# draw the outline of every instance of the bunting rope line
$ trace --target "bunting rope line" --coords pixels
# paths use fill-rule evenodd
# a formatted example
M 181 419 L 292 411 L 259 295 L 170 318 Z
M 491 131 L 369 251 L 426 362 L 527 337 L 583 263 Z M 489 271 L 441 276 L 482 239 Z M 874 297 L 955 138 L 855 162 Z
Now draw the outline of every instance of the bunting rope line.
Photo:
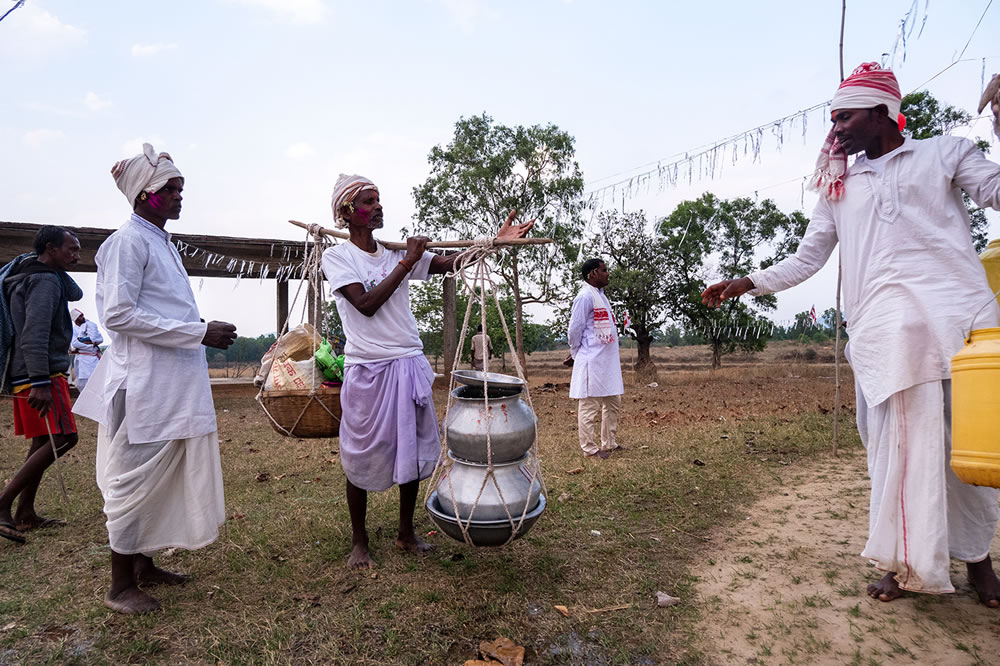
M 498 287 L 486 262 L 500 248 L 493 238 L 483 236 L 474 240 L 472 246 L 456 259 L 456 264 L 446 277 L 460 278 L 467 300 L 467 304 L 456 349 L 456 362 L 464 344 L 474 300 L 478 300 L 483 331 L 487 330 L 486 310 L 487 292 L 492 294 L 508 346 L 512 351 L 512 357 L 518 377 L 523 381 L 522 397 L 533 412 L 529 385 L 501 306 Z M 520 533 L 526 516 L 532 508 L 527 501 L 516 522 L 509 508 L 501 487 L 496 478 L 493 460 L 491 427 L 486 427 L 487 470 L 466 520 L 459 516 L 451 476 L 448 472 L 453 464 L 448 456 L 447 436 L 448 430 L 446 426 L 442 440 L 442 449 L 425 491 L 425 506 L 442 479 L 446 479 L 449 494 L 456 511 L 455 517 L 466 545 L 474 545 L 469 534 L 469 527 L 487 484 L 491 481 L 500 499 L 511 528 L 511 533 L 504 545 L 514 540 Z M 541 463 L 538 451 L 538 421 L 535 417 L 533 440 L 526 463 L 530 478 L 529 488 L 538 480 L 541 494 L 548 495 L 541 473 Z M 456 380 L 453 373 L 449 381 L 444 423 L 448 422 L 448 416 L 455 400 L 454 392 Z M 490 414 L 488 372 L 483 372 L 483 400 L 485 413 Z
M 270 277 L 273 271 L 275 280 L 282 282 L 286 282 L 293 279 L 302 279 L 306 269 L 307 261 L 296 264 L 282 263 L 301 256 L 308 257 L 309 251 L 308 240 L 303 251 L 297 249 L 293 252 L 289 246 L 282 246 L 282 256 L 279 263 L 275 266 L 269 263 L 250 261 L 213 252 L 203 249 L 180 240 L 174 240 L 175 246 L 182 257 L 191 258 L 203 256 L 205 268 L 223 265 L 226 272 L 236 274 L 237 286 L 243 277 L 257 278 L 261 281 Z M 272 257 L 274 252 L 274 244 L 271 248 Z

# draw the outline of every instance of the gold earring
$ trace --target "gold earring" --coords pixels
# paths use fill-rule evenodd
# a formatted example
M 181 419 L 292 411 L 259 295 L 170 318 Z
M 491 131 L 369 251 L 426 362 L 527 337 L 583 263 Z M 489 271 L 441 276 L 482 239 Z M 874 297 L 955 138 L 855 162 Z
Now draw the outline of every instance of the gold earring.
M 353 214 L 355 211 L 355 209 L 352 201 L 345 204 L 345 207 L 349 210 L 349 214 Z
M 148 197 L 147 192 L 143 191 L 140 195 L 140 197 L 139 197 L 141 201 L 146 201 Z

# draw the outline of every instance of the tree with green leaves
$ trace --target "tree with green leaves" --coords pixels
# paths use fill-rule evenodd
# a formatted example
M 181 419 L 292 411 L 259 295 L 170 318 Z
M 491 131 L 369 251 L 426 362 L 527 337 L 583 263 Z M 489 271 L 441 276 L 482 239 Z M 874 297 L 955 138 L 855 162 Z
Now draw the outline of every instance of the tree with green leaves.
M 901 112 L 906 118 L 906 127 L 902 130 L 905 136 L 916 139 L 924 139 L 949 133 L 957 127 L 969 124 L 973 118 L 968 112 L 949 105 L 943 105 L 927 91 L 925 90 L 909 94 L 902 99 Z M 968 194 L 963 191 L 963 201 L 969 213 L 971 232 L 974 246 L 977 252 L 982 252 L 988 244 L 988 222 L 984 209 L 977 207 Z M 984 153 L 988 153 L 990 145 L 988 141 L 977 138 L 976 144 Z
M 658 230 L 665 247 L 667 282 L 666 304 L 670 318 L 698 331 L 711 349 L 713 369 L 720 367 L 722 356 L 738 350 L 749 352 L 758 351 L 767 346 L 764 331 L 769 331 L 772 324 L 763 313 L 776 307 L 776 298 L 772 295 L 754 297 L 748 300 L 735 299 L 716 309 L 701 304 L 701 294 L 710 280 L 732 279 L 771 265 L 794 252 L 809 220 L 799 211 L 786 215 L 769 199 L 757 202 L 747 198 L 720 200 L 710 192 L 696 200 L 683 202 L 667 217 L 659 221 Z
M 641 211 L 621 214 L 613 210 L 605 210 L 596 217 L 600 236 L 592 243 L 597 255 L 606 260 L 610 270 L 610 282 L 605 291 L 614 309 L 621 329 L 623 314 L 627 310 L 631 319 L 631 332 L 620 330 L 622 334 L 630 335 L 637 341 L 637 357 L 635 371 L 651 375 L 656 373 L 649 353 L 655 330 L 666 322 L 668 315 L 666 300 L 668 296 L 667 273 L 663 266 L 668 259 L 662 238 L 649 228 L 645 214 Z
M 515 305 L 515 342 L 520 358 L 524 361 L 524 306 L 535 303 L 549 303 L 564 298 L 559 286 L 565 283 L 552 273 L 576 262 L 576 243 L 583 232 L 582 207 L 583 177 L 575 158 L 574 138 L 554 125 L 543 125 L 506 127 L 484 114 L 458 120 L 452 141 L 446 146 L 435 146 L 427 157 L 432 170 L 426 181 L 413 190 L 416 207 L 417 230 L 422 233 L 470 238 L 494 234 L 510 210 L 517 209 L 523 216 L 537 218 L 533 235 L 554 238 L 554 246 L 524 246 L 505 249 L 493 258 L 499 274 L 510 286 Z
M 442 310 L 443 298 L 442 282 L 438 281 L 429 281 L 411 285 L 411 306 L 424 347 L 424 353 L 434 358 L 436 366 L 443 353 L 444 323 Z M 486 306 L 486 332 L 493 342 L 494 355 L 509 352 L 503 327 L 495 300 L 488 294 Z M 535 324 L 525 317 L 524 326 L 524 347 L 527 354 L 540 349 L 554 348 L 555 344 L 547 327 Z M 463 347 L 459 354 L 459 359 L 466 363 L 471 363 L 471 339 L 482 317 L 478 301 L 473 301 Z M 501 288 L 499 301 L 509 330 L 512 326 L 515 312 L 515 301 L 509 289 Z M 468 305 L 468 295 L 460 291 L 456 298 L 457 321 L 456 328 L 461 327 Z

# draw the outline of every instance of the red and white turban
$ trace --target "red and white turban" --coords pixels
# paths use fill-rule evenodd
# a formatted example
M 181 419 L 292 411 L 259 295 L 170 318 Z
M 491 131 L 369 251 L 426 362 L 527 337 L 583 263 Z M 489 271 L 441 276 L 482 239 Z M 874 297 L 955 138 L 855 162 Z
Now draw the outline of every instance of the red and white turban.
M 352 202 L 362 192 L 369 190 L 379 191 L 372 181 L 360 175 L 352 175 L 340 174 L 336 182 L 331 199 L 331 204 L 335 227 L 343 229 L 348 226 L 347 220 L 343 219 L 341 209 L 344 205 Z
M 157 154 L 149 143 L 143 143 L 143 153 L 130 159 L 119 161 L 112 168 L 111 172 L 119 189 L 129 201 L 129 205 L 134 207 L 136 199 L 142 191 L 154 193 L 166 185 L 171 178 L 183 176 L 173 163 L 169 154 L 164 152 Z
M 870 109 L 880 105 L 887 107 L 889 117 L 896 120 L 900 131 L 905 127 L 905 119 L 900 113 L 902 95 L 897 80 L 892 72 L 872 61 L 859 66 L 840 85 L 831 102 L 831 114 L 848 109 Z M 843 196 L 847 165 L 847 154 L 838 142 L 831 127 L 816 164 L 816 170 L 809 184 L 810 189 L 815 189 L 831 200 L 838 200 Z

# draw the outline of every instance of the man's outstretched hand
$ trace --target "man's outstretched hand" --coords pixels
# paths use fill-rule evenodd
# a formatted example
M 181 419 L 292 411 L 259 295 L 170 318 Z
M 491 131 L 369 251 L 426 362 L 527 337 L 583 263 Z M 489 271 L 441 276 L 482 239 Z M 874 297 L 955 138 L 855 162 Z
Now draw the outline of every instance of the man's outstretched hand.
M 224 350 L 231 346 L 236 339 L 236 327 L 232 324 L 226 322 L 216 321 L 210 321 L 207 325 L 207 329 L 204 337 L 202 341 L 203 345 L 214 348 Z
M 723 301 L 740 296 L 754 288 L 755 286 L 749 278 L 744 277 L 732 280 L 727 280 L 711 285 L 702 292 L 702 303 L 711 307 L 718 307 Z
M 511 240 L 524 238 L 533 226 L 536 219 L 534 219 L 522 224 L 513 224 L 517 214 L 517 209 L 511 211 L 496 236 L 497 240 Z

